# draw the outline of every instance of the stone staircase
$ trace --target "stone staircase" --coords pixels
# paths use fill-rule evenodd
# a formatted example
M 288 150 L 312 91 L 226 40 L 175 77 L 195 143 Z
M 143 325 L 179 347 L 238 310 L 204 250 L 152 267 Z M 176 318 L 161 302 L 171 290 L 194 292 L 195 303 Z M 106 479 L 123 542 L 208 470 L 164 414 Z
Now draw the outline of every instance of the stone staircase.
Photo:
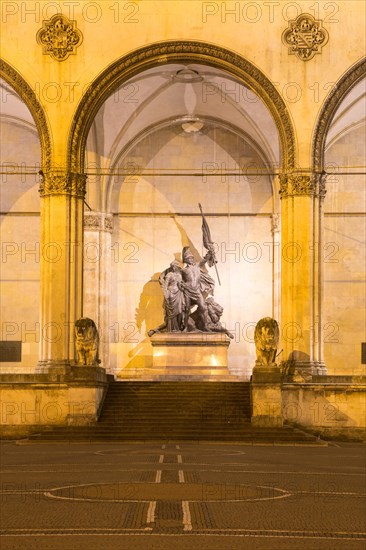
M 30 435 L 29 440 L 91 440 L 95 441 L 160 440 L 193 440 L 236 441 L 252 443 L 317 443 L 317 438 L 287 426 L 280 428 L 256 428 L 250 424 L 250 382 L 244 382 L 138 382 L 134 382 L 111 382 L 104 403 L 98 422 L 85 426 L 70 426 L 50 427 L 38 434 Z

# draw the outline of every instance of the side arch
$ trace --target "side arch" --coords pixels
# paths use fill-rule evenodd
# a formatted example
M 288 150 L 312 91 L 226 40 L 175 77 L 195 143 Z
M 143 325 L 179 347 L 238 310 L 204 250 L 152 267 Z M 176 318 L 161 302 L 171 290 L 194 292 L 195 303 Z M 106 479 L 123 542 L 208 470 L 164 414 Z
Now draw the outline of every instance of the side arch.
M 324 168 L 324 156 L 326 139 L 330 125 L 337 110 L 342 101 L 348 93 L 366 74 L 366 56 L 351 67 L 338 81 L 326 99 L 320 112 L 316 123 L 312 145 L 312 166 L 315 172 L 322 172 Z
M 24 102 L 28 108 L 35 122 L 37 129 L 41 145 L 41 160 L 43 169 L 48 169 L 51 165 L 52 144 L 51 135 L 47 118 L 45 112 L 36 95 L 30 86 L 17 70 L 4 60 L 0 58 L 0 75 L 16 92 Z
M 68 168 L 73 172 L 84 173 L 84 155 L 87 136 L 94 118 L 100 107 L 112 92 L 124 82 L 133 76 L 155 66 L 171 63 L 201 63 L 221 69 L 242 81 L 261 98 L 271 113 L 278 129 L 280 138 L 282 170 L 294 168 L 296 160 L 296 145 L 294 128 L 286 105 L 281 96 L 269 79 L 253 64 L 238 54 L 213 44 L 195 41 L 167 41 L 146 46 L 127 54 L 110 65 L 93 81 L 81 100 L 74 117 L 70 133 L 68 148 Z

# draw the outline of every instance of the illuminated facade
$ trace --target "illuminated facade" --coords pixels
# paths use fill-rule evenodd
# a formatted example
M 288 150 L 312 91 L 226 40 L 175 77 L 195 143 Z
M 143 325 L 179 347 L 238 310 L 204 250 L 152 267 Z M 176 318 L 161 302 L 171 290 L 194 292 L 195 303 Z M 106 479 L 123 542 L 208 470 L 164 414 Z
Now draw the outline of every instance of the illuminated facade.
M 198 202 L 203 204 L 216 243 L 222 287 L 216 285 L 215 296 L 224 307 L 226 325 L 235 335 L 229 351 L 229 371 L 248 380 L 255 362 L 254 327 L 259 318 L 270 315 L 280 322 L 282 360 L 306 375 L 360 376 L 366 373 L 361 362 L 361 345 L 365 340 L 365 98 L 364 3 L 351 0 L 325 4 L 309 2 L 220 2 L 143 0 L 134 2 L 2 2 L 1 120 L 2 140 L 1 230 L 2 234 L 2 342 L 9 359 L 1 363 L 1 373 L 39 373 L 74 364 L 73 322 L 83 315 L 92 318 L 99 328 L 101 366 L 118 378 L 147 376 L 152 363 L 152 348 L 147 332 L 162 321 L 162 296 L 157 277 L 189 244 L 198 256 L 203 255 Z M 7 342 L 21 342 L 21 359 L 17 361 Z

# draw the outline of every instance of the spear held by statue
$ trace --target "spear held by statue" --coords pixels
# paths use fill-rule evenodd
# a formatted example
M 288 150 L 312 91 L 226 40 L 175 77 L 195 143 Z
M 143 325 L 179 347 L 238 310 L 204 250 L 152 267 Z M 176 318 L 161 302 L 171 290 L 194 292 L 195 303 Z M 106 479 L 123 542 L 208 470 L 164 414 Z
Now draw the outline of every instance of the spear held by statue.
M 203 244 L 205 248 L 211 253 L 211 258 L 208 262 L 208 264 L 211 268 L 214 264 L 218 280 L 220 287 L 221 285 L 217 267 L 217 262 L 214 250 L 214 244 L 212 240 L 209 227 L 206 219 L 203 212 L 201 204 L 199 203 L 199 207 L 201 212 L 202 218 L 202 224 Z

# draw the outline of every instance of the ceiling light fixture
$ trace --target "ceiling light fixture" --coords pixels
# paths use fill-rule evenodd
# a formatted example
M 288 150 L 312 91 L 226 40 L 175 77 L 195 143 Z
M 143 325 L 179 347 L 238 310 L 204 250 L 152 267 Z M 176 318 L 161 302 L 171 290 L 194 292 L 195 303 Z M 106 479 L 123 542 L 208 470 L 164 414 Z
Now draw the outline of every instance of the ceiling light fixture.
M 195 116 L 188 115 L 180 117 L 180 118 L 173 121 L 181 126 L 185 133 L 189 134 L 193 133 L 197 133 L 203 128 L 204 124 L 204 122 L 199 118 Z
M 198 71 L 186 67 L 177 71 L 176 72 L 173 77 L 175 81 L 186 83 L 199 82 L 203 80 L 203 78 L 199 73 Z
M 203 122 L 197 119 L 197 120 L 187 122 L 183 122 L 182 125 L 182 129 L 187 133 L 196 133 L 200 131 L 203 127 L 204 126 Z

